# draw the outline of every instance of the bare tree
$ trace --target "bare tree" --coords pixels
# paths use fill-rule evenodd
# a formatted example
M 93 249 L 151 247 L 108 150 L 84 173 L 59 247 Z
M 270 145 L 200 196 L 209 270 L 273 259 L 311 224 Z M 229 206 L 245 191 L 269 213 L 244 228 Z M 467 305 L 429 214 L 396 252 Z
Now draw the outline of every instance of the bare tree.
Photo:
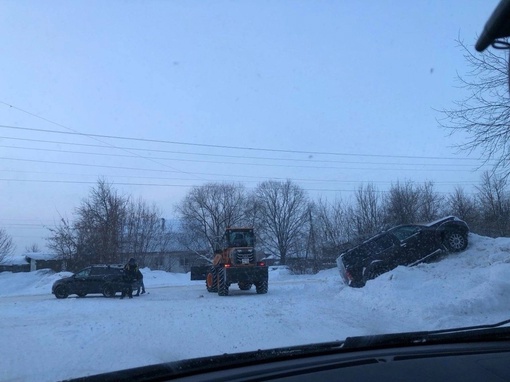
M 92 263 L 119 263 L 122 259 L 122 243 L 128 198 L 119 195 L 112 185 L 100 179 L 90 192 L 88 197 L 82 200 L 81 205 L 75 210 L 76 219 L 72 222 L 67 219 L 62 218 L 57 226 L 49 229 L 50 233 L 47 245 L 66 261 L 71 270 Z
M 95 187 L 91 189 L 89 196 L 83 200 L 81 204 L 77 209 L 77 220 L 75 224 L 75 229 L 79 232 L 78 250 L 91 260 L 100 263 L 118 263 L 122 261 L 121 248 L 121 244 L 123 236 L 123 227 L 126 216 L 126 211 L 128 202 L 128 198 L 119 195 L 112 185 L 108 183 L 104 180 L 100 179 Z
M 85 259 L 79 259 L 78 248 L 78 236 L 72 223 L 67 218 L 61 217 L 59 224 L 54 227 L 49 227 L 50 235 L 47 239 L 48 244 L 47 245 L 49 249 L 54 251 L 60 258 L 66 261 L 66 269 L 68 265 L 72 269 L 77 268 L 86 263 Z M 76 262 L 76 267 L 74 266 Z
M 447 199 L 447 205 L 448 213 L 458 217 L 463 220 L 467 222 L 472 229 L 472 225 L 477 223 L 478 219 L 478 212 L 474 198 L 468 196 L 462 187 L 456 187 L 453 194 L 449 195 Z
M 191 190 L 181 203 L 177 205 L 176 210 L 180 217 L 182 223 L 181 244 L 190 249 L 206 249 L 207 246 L 212 250 L 216 249 L 219 240 L 227 227 L 239 225 L 243 224 L 247 218 L 247 210 L 248 206 L 244 186 L 235 184 L 210 183 L 201 186 L 195 187 Z
M 412 223 L 417 221 L 419 216 L 420 196 L 420 188 L 416 186 L 410 181 L 407 181 L 402 184 L 398 181 L 396 184 L 392 185 L 386 198 L 385 199 L 385 219 L 387 224 L 391 225 Z
M 360 185 L 355 194 L 355 199 L 356 201 L 354 207 L 350 209 L 350 218 L 353 222 L 354 234 L 357 237 L 363 237 L 374 234 L 381 230 L 383 226 L 383 213 L 382 204 L 379 192 L 373 184 L 367 184 L 366 186 Z
M 154 205 L 149 206 L 141 197 L 138 201 L 129 203 L 126 210 L 126 216 L 124 225 L 122 251 L 127 256 L 132 256 L 136 257 L 139 265 L 146 266 L 150 264 L 150 256 L 163 251 L 167 249 L 172 236 L 171 227 L 169 227 L 166 221 L 162 216 L 161 211 Z
M 25 251 L 28 253 L 37 253 L 42 251 L 37 243 L 32 243 L 31 245 L 27 245 L 25 248 Z
M 259 184 L 255 191 L 254 196 L 258 207 L 257 222 L 257 228 L 262 241 L 268 249 L 275 251 L 280 257 L 281 264 L 285 264 L 288 255 L 292 253 L 296 253 L 307 231 L 305 225 L 308 219 L 308 213 L 309 201 L 304 191 L 298 186 L 287 180 L 286 182 L 266 181 Z
M 13 254 L 15 249 L 15 245 L 14 244 L 11 236 L 7 233 L 5 229 L 1 228 L 0 229 L 0 262 L 2 261 Z
M 320 199 L 316 202 L 310 203 L 309 214 L 309 233 L 307 243 L 307 256 L 312 259 L 312 269 L 314 273 L 321 269 L 336 266 L 335 261 L 339 254 L 347 247 L 352 235 L 351 222 L 348 217 L 348 213 L 349 207 L 344 204 L 342 200 L 336 200 L 331 203 L 324 199 Z
M 418 221 L 425 222 L 429 222 L 434 220 L 438 218 L 442 209 L 443 205 L 444 198 L 439 194 L 434 191 L 434 186 L 433 182 L 427 180 L 420 188 L 420 200 L 418 214 Z
M 319 199 L 314 208 L 316 219 L 316 228 L 318 232 L 318 239 L 322 243 L 330 247 L 337 247 L 346 242 L 351 241 L 352 230 L 350 229 L 350 223 L 348 217 L 347 208 L 341 200 L 336 200 L 331 203 L 323 199 Z
M 493 237 L 506 236 L 510 234 L 510 200 L 508 192 L 507 178 L 503 176 L 499 176 L 485 172 L 482 176 L 482 184 L 477 188 L 478 192 L 477 199 L 480 206 L 481 216 L 481 234 L 488 235 Z
M 507 175 L 510 163 L 510 148 L 509 144 L 510 132 L 510 112 L 508 70 L 508 59 L 505 52 L 491 49 L 487 49 L 482 53 L 476 54 L 461 41 L 457 41 L 470 68 L 469 72 L 464 76 L 458 76 L 462 86 L 467 92 L 467 96 L 456 103 L 456 108 L 441 110 L 445 118 L 439 121 L 440 125 L 448 129 L 453 133 L 458 132 L 466 133 L 470 139 L 459 147 L 470 152 L 476 149 L 480 148 L 487 161 L 495 159 L 494 167 L 496 171 L 500 170 Z

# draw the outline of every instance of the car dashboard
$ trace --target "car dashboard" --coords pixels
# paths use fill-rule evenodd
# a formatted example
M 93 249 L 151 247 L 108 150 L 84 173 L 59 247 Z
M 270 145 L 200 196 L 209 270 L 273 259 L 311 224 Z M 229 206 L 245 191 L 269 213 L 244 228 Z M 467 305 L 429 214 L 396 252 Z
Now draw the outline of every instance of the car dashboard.
M 440 345 L 428 345 L 382 348 L 359 351 L 321 351 L 313 356 L 277 355 L 275 360 L 259 359 L 256 352 L 250 354 L 242 353 L 236 361 L 234 355 L 226 355 L 229 360 L 228 364 L 216 363 L 218 359 L 214 357 L 163 364 L 122 371 L 77 379 L 72 381 L 169 381 L 192 382 L 235 381 L 241 382 L 260 381 L 307 382 L 312 380 L 323 381 L 366 381 L 371 382 L 412 380 L 417 382 L 436 380 L 461 381 L 507 381 L 510 377 L 510 340 L 500 341 L 480 342 Z

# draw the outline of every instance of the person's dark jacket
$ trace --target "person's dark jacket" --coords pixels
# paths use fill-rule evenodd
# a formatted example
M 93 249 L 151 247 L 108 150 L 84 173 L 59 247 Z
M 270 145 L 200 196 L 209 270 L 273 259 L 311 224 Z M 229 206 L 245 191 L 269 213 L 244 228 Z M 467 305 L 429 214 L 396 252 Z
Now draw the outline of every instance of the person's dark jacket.
M 138 274 L 141 273 L 139 270 L 137 265 L 135 265 L 127 264 L 124 268 L 124 281 L 127 282 L 133 282 L 137 280 L 138 280 Z

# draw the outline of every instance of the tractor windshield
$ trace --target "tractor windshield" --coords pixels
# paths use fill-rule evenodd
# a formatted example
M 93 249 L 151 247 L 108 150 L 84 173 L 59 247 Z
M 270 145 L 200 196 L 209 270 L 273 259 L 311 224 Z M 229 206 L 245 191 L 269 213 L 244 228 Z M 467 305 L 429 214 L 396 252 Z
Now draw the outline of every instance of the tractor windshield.
M 228 235 L 228 242 L 230 247 L 254 247 L 254 235 L 252 230 L 248 230 L 246 231 L 230 231 Z

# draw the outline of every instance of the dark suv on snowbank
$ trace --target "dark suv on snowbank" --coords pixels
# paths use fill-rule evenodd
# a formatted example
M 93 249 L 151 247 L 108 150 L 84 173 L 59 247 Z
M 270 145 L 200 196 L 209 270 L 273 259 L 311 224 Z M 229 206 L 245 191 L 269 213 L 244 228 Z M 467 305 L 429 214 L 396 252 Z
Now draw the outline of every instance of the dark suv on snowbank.
M 88 294 L 102 294 L 106 297 L 114 297 L 116 293 L 122 290 L 123 265 L 93 265 L 83 269 L 69 277 L 55 281 L 52 287 L 52 292 L 58 299 L 66 298 L 71 294 L 75 294 L 80 297 L 84 297 Z
M 411 266 L 436 259 L 441 255 L 448 252 L 458 252 L 467 248 L 469 228 L 465 222 L 453 216 L 449 216 L 427 224 L 413 224 L 396 226 L 380 233 L 370 238 L 361 244 L 350 249 L 340 255 L 337 260 L 337 264 L 344 282 L 353 287 L 363 287 L 367 281 L 393 269 L 400 265 Z

